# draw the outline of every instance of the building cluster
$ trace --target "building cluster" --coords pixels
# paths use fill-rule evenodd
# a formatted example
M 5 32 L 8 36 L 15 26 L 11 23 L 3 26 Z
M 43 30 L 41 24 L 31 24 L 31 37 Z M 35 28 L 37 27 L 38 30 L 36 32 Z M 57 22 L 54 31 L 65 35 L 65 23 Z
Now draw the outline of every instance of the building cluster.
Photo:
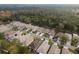
M 42 28 L 43 27 L 34 26 L 30 24 L 26 24 L 16 21 L 12 21 L 14 22 L 9 23 L 11 24 L 3 25 L 4 24 L 0 25 L 0 33 L 4 33 L 6 40 L 9 40 L 10 41 L 16 38 L 17 39 L 23 44 L 23 45 L 28 46 L 32 49 L 34 49 L 37 53 L 42 54 L 48 54 L 46 53 L 51 54 L 59 54 L 60 52 L 60 48 L 59 50 L 58 44 L 60 44 L 60 40 L 59 42 L 60 38 L 54 38 L 56 39 L 53 38 L 55 34 L 55 31 L 53 30 Z M 71 38 L 71 34 L 65 33 L 69 38 L 70 39 L 64 47 L 62 51 L 62 54 L 69 54 L 73 53 L 69 51 L 69 48 L 75 48 L 70 45 L 71 40 L 70 42 Z M 49 41 L 50 38 L 52 42 L 53 40 L 53 43 L 51 47 L 50 46 L 48 43 Z M 73 35 L 76 36 L 79 38 L 79 36 L 76 34 Z M 60 35 L 62 35 L 62 33 L 57 34 Z

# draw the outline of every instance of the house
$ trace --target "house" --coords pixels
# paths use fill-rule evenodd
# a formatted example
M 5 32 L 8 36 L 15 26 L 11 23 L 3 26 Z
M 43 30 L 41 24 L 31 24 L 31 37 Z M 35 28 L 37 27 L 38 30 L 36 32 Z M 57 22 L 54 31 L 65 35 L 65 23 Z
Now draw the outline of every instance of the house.
M 38 35 L 42 37 L 44 34 L 45 33 L 40 33 L 42 34 Z
M 69 49 L 71 46 L 71 41 L 66 41 L 68 42 L 64 45 L 67 46 Z
M 40 35 L 40 32 L 37 32 L 36 35 Z
M 34 41 L 34 37 L 27 34 L 28 35 L 20 36 L 16 37 L 19 39 L 22 44 L 23 42 L 23 45 L 28 46 Z
M 44 40 L 41 40 L 41 38 L 35 38 L 37 39 L 33 39 L 35 40 L 29 45 L 32 49 L 37 50 L 41 44 L 42 44 Z
M 64 46 L 62 52 L 62 54 L 71 54 L 73 53 L 69 51 L 68 47 Z
M 46 54 L 50 46 L 48 43 L 48 40 L 45 40 L 40 46 L 37 50 L 38 53 L 41 53 Z
M 67 35 L 70 41 L 72 38 L 71 34 L 67 33 L 64 34 Z
M 34 40 L 33 36 L 29 35 L 30 34 L 24 35 L 22 35 L 22 32 L 18 31 L 9 31 L 5 33 L 5 37 L 7 40 L 11 40 L 17 38 L 19 41 L 20 39 L 20 42 L 24 44 L 26 46 L 30 45 L 33 41 Z
M 0 25 L 0 32 L 3 33 L 8 31 L 12 29 L 12 27 L 8 25 Z
M 49 39 L 50 38 L 51 39 L 55 36 L 50 35 Z
M 59 54 L 60 53 L 60 49 L 58 47 L 57 43 L 54 43 L 51 47 L 48 53 L 49 54 Z
M 73 34 L 73 35 L 74 38 L 78 38 L 79 40 L 79 38 L 78 34 Z
M 8 31 L 4 33 L 6 39 L 10 40 L 16 38 L 16 37 L 21 35 L 21 32 L 19 31 Z

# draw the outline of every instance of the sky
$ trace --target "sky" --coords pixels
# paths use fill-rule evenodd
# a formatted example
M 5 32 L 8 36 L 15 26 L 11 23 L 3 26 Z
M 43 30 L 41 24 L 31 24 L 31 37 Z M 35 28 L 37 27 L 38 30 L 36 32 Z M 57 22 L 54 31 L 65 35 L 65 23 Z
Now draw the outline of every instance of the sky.
M 0 4 L 79 4 L 79 0 L 0 0 Z

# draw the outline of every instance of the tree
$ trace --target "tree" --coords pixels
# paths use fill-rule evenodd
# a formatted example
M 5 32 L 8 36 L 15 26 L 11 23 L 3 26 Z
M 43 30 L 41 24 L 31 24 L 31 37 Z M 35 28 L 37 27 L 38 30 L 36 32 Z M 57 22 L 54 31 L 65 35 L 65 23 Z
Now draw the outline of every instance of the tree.
M 4 33 L 0 33 L 0 40 L 3 39 L 4 39 Z
M 79 41 L 78 38 L 73 38 L 71 41 L 71 45 L 75 47 L 77 47 Z
M 50 38 L 48 42 L 48 43 L 50 46 L 47 52 L 48 53 L 51 48 L 53 43 L 54 43 Z
M 69 40 L 67 36 L 66 35 L 62 35 L 61 37 L 60 35 L 60 46 L 59 44 L 60 51 L 60 55 L 62 53 L 63 47 L 67 42 Z
M 49 38 L 49 34 L 48 33 L 44 33 L 44 37 L 45 37 Z
M 49 38 L 48 44 L 51 46 L 53 43 L 54 42 L 50 39 Z
M 79 48 L 76 48 L 74 51 L 75 54 L 79 54 Z

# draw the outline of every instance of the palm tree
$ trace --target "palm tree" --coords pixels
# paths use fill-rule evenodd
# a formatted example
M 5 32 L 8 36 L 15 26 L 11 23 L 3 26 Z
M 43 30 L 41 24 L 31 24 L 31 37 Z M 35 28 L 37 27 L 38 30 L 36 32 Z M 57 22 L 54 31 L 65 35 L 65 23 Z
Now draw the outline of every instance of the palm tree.
M 78 42 L 79 42 L 78 38 L 74 38 L 73 36 L 73 39 L 71 41 L 71 45 L 75 47 L 77 47 Z
M 50 38 L 48 42 L 48 43 L 50 46 L 47 52 L 48 53 L 51 48 L 53 43 L 54 43 Z
M 60 50 L 60 54 L 61 54 L 64 46 L 67 42 L 69 40 L 67 36 L 66 35 L 62 35 L 60 38 L 60 45 L 59 46 Z
M 79 54 L 79 48 L 77 48 L 73 51 L 75 54 Z

